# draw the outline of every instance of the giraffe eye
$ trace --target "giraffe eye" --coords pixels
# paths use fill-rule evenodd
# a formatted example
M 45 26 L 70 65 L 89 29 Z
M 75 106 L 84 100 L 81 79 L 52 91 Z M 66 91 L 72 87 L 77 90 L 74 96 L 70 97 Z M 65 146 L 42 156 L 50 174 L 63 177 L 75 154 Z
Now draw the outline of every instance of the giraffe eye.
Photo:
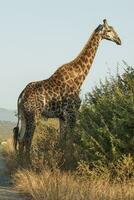
M 111 32 L 111 30 L 106 31 L 109 32 Z

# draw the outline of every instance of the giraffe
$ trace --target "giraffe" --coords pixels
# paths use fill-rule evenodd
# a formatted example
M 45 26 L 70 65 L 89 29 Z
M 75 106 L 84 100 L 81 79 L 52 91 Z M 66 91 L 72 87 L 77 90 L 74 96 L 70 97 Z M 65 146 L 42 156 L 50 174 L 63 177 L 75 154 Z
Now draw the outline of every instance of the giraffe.
M 81 87 L 90 69 L 94 59 L 97 50 L 100 43 L 103 39 L 109 40 L 114 42 L 118 45 L 121 45 L 121 41 L 118 35 L 112 26 L 109 26 L 106 19 L 104 19 L 102 24 L 99 25 L 93 32 L 91 36 L 82 50 L 76 58 L 58 68 L 54 74 L 48 79 L 29 83 L 23 90 L 18 98 L 18 121 L 17 125 L 18 135 L 15 130 L 15 141 L 14 143 L 17 147 L 17 140 L 19 145 L 19 155 L 23 154 L 25 148 L 25 155 L 28 162 L 30 159 L 30 150 L 33 136 L 36 124 L 40 117 L 49 118 L 59 118 L 60 124 L 60 132 L 61 138 L 64 134 L 67 129 L 71 130 L 74 127 L 76 119 L 76 110 L 78 110 L 80 106 L 81 102 L 79 95 Z

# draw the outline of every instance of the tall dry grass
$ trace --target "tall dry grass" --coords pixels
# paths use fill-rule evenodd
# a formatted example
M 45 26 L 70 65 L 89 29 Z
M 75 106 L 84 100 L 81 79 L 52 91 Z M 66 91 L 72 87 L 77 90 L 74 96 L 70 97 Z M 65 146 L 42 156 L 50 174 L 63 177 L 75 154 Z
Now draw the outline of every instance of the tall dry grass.
M 22 192 L 25 193 L 29 194 L 34 200 L 134 200 L 134 181 L 125 182 L 121 183 L 111 183 L 108 179 L 104 179 L 84 180 L 79 178 L 78 176 L 72 175 L 69 173 L 63 173 L 58 170 L 52 171 L 54 172 L 48 171 L 43 171 L 39 174 L 37 174 L 32 171 L 23 170 L 19 171 L 15 174 L 14 181 L 17 189 Z
M 10 172 L 8 173 L 13 173 L 17 167 L 17 165 L 18 167 L 17 156 L 14 149 L 13 142 L 13 137 L 12 139 L 11 137 L 7 139 L 6 144 L 4 144 L 2 149 L 2 153 L 5 158 L 6 163 L 8 171 Z
M 13 143 L 11 138 L 9 138 L 3 150 L 3 153 L 6 158 L 7 166 L 13 178 L 14 185 L 17 190 L 30 196 L 31 199 L 36 200 L 134 200 L 134 178 L 133 180 L 134 165 L 132 157 L 129 155 L 124 157 L 115 165 L 114 173 L 114 177 L 117 181 L 111 181 L 111 169 L 99 167 L 97 166 L 96 171 L 94 168 L 92 171 L 89 169 L 89 165 L 84 162 L 80 162 L 77 168 L 77 172 L 70 173 L 57 170 L 53 167 L 49 170 L 51 168 L 45 168 L 48 170 L 43 170 L 39 173 L 29 170 L 24 169 L 22 170 L 17 170 L 17 164 L 18 166 L 17 157 L 13 148 Z M 54 157 L 53 148 L 53 140 L 55 140 L 55 136 L 50 134 L 50 138 L 46 137 L 46 140 L 41 141 L 43 142 L 46 141 L 45 148 L 47 148 L 47 144 L 49 149 L 42 149 L 45 150 L 45 160 L 51 161 L 53 164 L 53 159 L 60 159 Z M 39 162 L 32 164 L 39 165 Z M 53 157 L 50 159 L 51 155 Z M 33 168 L 36 169 L 36 167 Z

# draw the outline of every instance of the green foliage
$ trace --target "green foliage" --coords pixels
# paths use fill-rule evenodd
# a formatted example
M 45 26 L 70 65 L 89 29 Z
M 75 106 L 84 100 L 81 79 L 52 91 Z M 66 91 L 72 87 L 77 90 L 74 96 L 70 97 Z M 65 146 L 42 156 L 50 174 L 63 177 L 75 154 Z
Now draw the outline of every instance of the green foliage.
M 111 76 L 109 80 L 107 78 L 104 83 L 100 82 L 100 87 L 96 86 L 94 90 L 86 95 L 86 98 L 81 108 L 79 116 L 79 121 L 78 125 L 79 129 L 79 139 L 78 143 L 82 148 L 82 154 L 83 160 L 87 161 L 93 165 L 101 161 L 107 165 L 112 162 L 116 161 L 118 159 L 124 154 L 128 155 L 129 154 L 133 155 L 134 149 L 134 69 L 128 66 L 124 73 L 122 76 L 118 75 L 115 78 Z
M 133 158 L 130 154 L 126 156 L 126 155 L 121 156 L 116 162 L 108 164 L 110 165 L 108 166 L 104 165 L 100 162 L 99 164 L 95 165 L 94 166 L 92 169 L 89 167 L 89 163 L 85 161 L 81 160 L 83 161 L 78 162 L 77 171 L 76 169 L 76 174 L 80 176 L 82 178 L 80 179 L 96 180 L 101 178 L 102 179 L 106 180 L 106 179 L 111 181 L 114 182 L 128 182 L 132 179 L 134 179 L 134 156 Z

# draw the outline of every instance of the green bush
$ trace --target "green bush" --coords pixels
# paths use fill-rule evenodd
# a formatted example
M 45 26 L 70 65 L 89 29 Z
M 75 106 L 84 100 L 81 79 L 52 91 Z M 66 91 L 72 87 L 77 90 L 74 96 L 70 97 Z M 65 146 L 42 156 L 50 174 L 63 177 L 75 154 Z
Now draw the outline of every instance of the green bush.
M 82 159 L 90 163 L 91 166 L 94 166 L 94 164 L 102 162 L 104 164 L 109 165 L 109 163 L 115 162 L 123 155 L 134 155 L 134 69 L 128 66 L 123 75 L 117 75 L 115 78 L 111 76 L 108 80 L 107 78 L 104 83 L 100 82 L 100 86 L 96 86 L 94 90 L 88 93 L 82 106 L 79 115 L 79 119 L 77 125 L 77 129 L 79 130 L 79 134 L 77 134 L 77 139 L 76 143 L 79 144 L 81 151 L 81 155 Z

